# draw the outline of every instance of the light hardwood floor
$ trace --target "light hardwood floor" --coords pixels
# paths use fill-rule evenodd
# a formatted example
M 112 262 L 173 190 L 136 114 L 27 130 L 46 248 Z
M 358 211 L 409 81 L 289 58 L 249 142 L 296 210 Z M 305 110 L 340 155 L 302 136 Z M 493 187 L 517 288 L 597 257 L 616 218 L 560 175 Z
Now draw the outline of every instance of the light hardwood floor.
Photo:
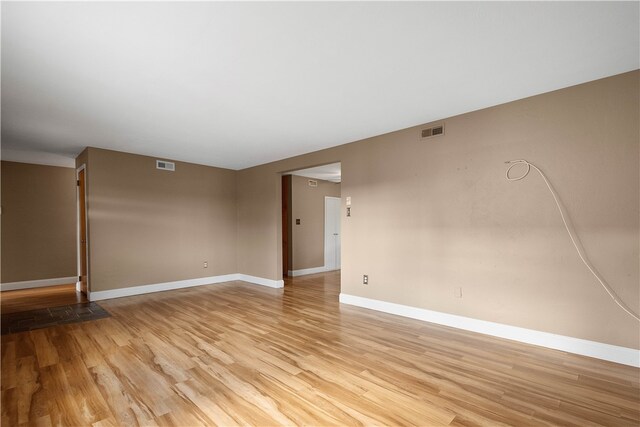
M 283 291 L 238 282 L 212 285 L 100 302 L 114 316 L 110 318 L 2 336 L 2 426 L 28 425 L 231 425 L 468 425 L 639 425 L 640 394 L 638 369 L 338 304 L 339 274 L 326 274 L 289 279 Z
M 5 314 L 66 305 L 84 302 L 88 301 L 81 292 L 76 292 L 76 284 L 69 284 L 67 285 L 60 285 L 38 288 L 0 292 L 0 313 Z

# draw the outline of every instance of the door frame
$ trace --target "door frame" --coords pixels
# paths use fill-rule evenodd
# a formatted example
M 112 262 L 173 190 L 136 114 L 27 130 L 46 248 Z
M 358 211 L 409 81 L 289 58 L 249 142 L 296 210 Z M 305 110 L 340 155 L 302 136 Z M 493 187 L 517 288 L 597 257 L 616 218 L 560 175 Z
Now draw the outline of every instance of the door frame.
M 341 221 L 342 217 L 341 212 L 341 203 L 342 197 L 328 196 L 324 196 L 324 225 L 323 229 L 324 233 L 323 237 L 324 253 L 324 266 L 326 271 L 332 271 L 341 269 L 341 255 L 342 251 L 340 249 L 339 260 L 339 264 L 336 264 L 333 268 L 329 268 L 327 261 L 327 250 L 326 246 L 327 240 L 326 230 L 327 218 L 327 200 L 329 199 L 338 200 L 338 218 L 337 218 L 340 229 L 338 236 L 340 240 L 340 247 L 342 242 L 342 226 Z
M 90 302 L 89 259 L 89 235 L 88 230 L 89 226 L 88 219 L 87 180 L 88 181 L 86 164 L 83 164 L 76 169 L 76 199 L 77 221 L 77 271 L 79 279 L 82 275 L 82 271 L 81 258 L 82 256 L 81 227 L 80 214 L 81 216 L 79 186 L 78 184 L 80 172 L 84 170 L 84 200 L 85 226 L 86 242 L 85 261 L 87 272 L 87 298 Z M 81 293 L 81 279 L 76 282 L 76 291 Z
M 291 260 L 289 256 L 292 243 L 291 238 L 292 238 L 290 225 L 291 217 L 291 197 L 292 175 L 282 175 L 281 180 L 282 180 L 281 205 L 282 209 L 281 213 L 282 217 L 282 270 L 282 277 L 288 277 L 291 270 L 290 260 Z

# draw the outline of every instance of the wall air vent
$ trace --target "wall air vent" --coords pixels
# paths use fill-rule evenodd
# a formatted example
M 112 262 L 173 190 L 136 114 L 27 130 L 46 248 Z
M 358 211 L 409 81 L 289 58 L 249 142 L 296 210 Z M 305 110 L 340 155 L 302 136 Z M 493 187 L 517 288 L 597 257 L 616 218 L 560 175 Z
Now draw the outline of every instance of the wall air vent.
M 156 160 L 156 168 L 158 169 L 170 171 L 175 171 L 175 163 L 167 161 L 161 160 Z
M 316 187 L 318 186 L 318 182 L 315 180 L 310 180 L 312 179 L 308 180 L 308 185 L 311 187 Z
M 442 135 L 444 134 L 444 125 L 438 125 L 433 127 L 424 129 L 421 130 L 421 135 L 420 139 L 424 139 Z

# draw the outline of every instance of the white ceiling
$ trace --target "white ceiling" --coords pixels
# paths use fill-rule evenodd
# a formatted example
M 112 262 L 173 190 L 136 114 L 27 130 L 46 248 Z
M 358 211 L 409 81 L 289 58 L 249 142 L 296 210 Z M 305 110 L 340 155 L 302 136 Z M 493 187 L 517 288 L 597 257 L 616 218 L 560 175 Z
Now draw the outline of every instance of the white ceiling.
M 324 180 L 333 182 L 337 183 L 341 182 L 341 164 L 339 161 L 338 163 L 334 163 L 310 168 L 298 170 L 292 172 L 289 174 L 300 176 L 316 179 Z
M 247 3 L 243 2 L 2 2 L 2 158 L 27 160 L 32 155 L 72 165 L 72 160 L 86 145 L 235 169 L 243 168 L 349 142 L 639 68 L 639 2 L 590 2 L 468 2 L 324 2 Z

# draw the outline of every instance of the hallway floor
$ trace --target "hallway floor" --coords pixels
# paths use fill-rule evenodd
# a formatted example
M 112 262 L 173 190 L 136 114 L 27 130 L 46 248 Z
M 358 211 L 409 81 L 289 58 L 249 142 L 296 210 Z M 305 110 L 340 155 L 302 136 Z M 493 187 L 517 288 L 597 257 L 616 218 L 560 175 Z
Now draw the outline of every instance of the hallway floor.
M 19 290 L 8 291 L 0 292 L 0 313 L 5 314 L 62 306 L 72 304 L 87 302 L 86 296 L 76 290 L 76 284 L 61 285 Z

